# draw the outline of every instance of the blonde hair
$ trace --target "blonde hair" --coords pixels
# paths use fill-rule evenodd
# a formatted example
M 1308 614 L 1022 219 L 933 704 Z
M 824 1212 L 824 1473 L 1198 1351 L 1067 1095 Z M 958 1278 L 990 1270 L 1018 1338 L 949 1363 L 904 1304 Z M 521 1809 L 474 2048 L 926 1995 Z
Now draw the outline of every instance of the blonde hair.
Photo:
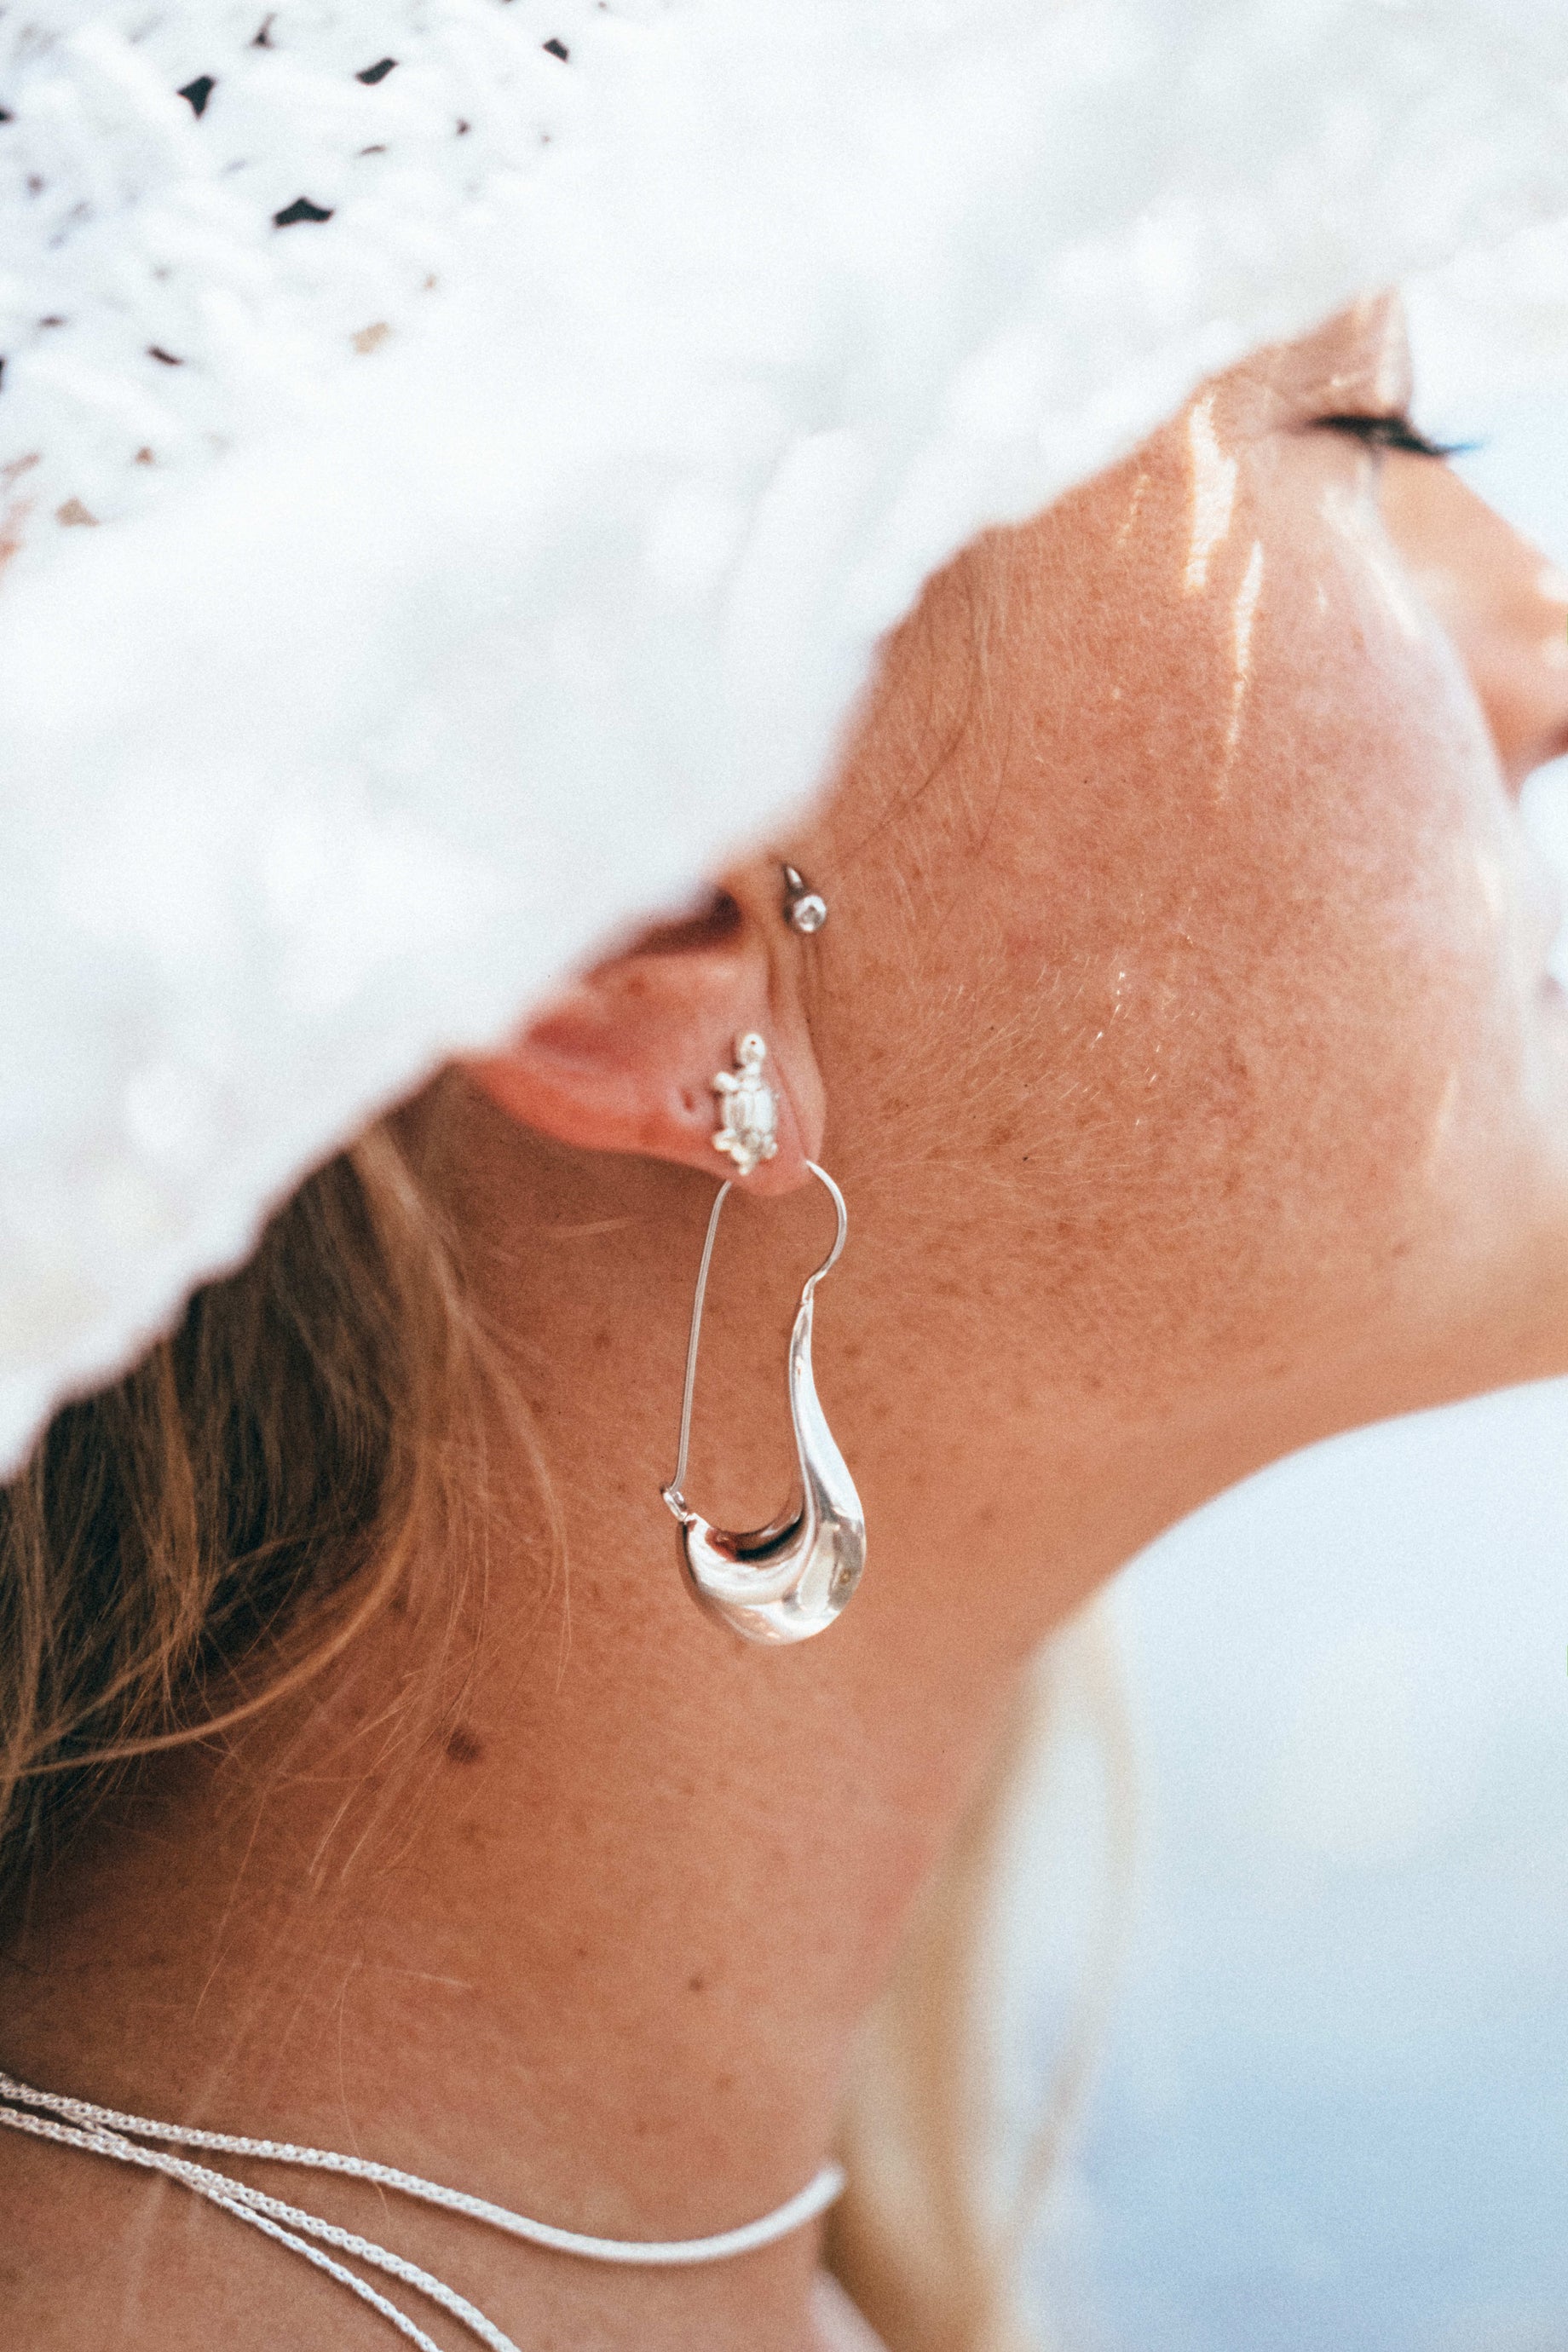
M 1135 1759 L 1118 1646 L 1105 1605 L 1094 1603 L 1047 1647 L 1019 1685 L 1005 1731 L 960 1829 L 911 1916 L 894 1977 L 867 2025 L 842 2117 L 840 2139 L 850 2187 L 830 2219 L 827 2259 L 854 2301 L 895 2352 L 1043 2352 L 1043 2325 L 1020 2290 L 1032 2225 L 1079 2124 L 1110 2013 L 1132 1905 L 1137 1809 Z M 1000 1930 L 1016 1874 L 1015 1837 L 1048 1779 L 1064 1717 L 1074 1717 L 1092 1741 L 1102 1786 L 1098 1888 L 1086 1947 L 1075 1960 L 1075 1996 L 1048 2084 L 1017 2163 L 999 2166 Z
M 48 1864 L 74 1822 L 147 1755 L 233 1725 L 327 1666 L 405 1583 L 409 1561 L 435 1537 L 453 1568 L 453 1618 L 467 1570 L 464 1532 L 482 1520 L 485 1408 L 497 1396 L 489 1346 L 464 1295 L 454 1254 L 431 1206 L 424 1156 L 443 1121 L 394 1114 L 311 1175 L 273 1219 L 243 1269 L 196 1292 L 176 1329 L 110 1388 L 58 1412 L 24 1469 L 0 1494 L 0 1900 Z M 982 2031 L 996 1869 L 1020 1782 L 1053 1712 L 1053 1670 L 1030 1678 L 984 1790 L 911 1927 L 898 1975 L 868 2031 L 843 2125 L 851 2188 L 832 2225 L 829 2263 L 894 2352 L 1020 2352 L 1028 2339 L 1012 2294 L 1026 2218 L 1080 2099 L 1090 2031 L 1074 2035 L 1013 2209 L 998 2220 L 984 2197 L 989 2049 Z
M 150 1753 L 234 1724 L 325 1667 L 402 1586 L 409 1559 L 427 1530 L 465 1526 L 458 1500 L 471 1483 L 482 1343 L 464 1308 L 454 1261 L 412 1161 L 409 1128 L 395 1116 L 313 1173 L 269 1223 L 251 1259 L 237 1273 L 195 1292 L 176 1328 L 110 1387 L 58 1411 L 22 1471 L 0 1492 L 0 1898 L 48 1860 L 74 1822 Z

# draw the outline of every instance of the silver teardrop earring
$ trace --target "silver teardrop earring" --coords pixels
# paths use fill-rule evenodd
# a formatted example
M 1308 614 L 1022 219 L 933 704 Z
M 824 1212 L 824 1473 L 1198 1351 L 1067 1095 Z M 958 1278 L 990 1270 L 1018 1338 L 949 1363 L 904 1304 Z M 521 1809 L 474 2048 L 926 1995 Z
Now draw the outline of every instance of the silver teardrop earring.
M 858 1495 L 819 1402 L 813 1373 L 812 1339 L 816 1287 L 837 1262 L 847 1238 L 847 1214 L 840 1189 L 821 1167 L 807 1162 L 836 1207 L 837 1233 L 830 1253 L 804 1285 L 787 1352 L 788 1391 L 799 1469 L 800 1498 L 763 1528 L 740 1533 L 716 1528 L 690 1507 L 684 1496 L 701 1318 L 721 1213 L 734 1179 L 721 1184 L 710 1213 L 693 1300 L 675 1473 L 660 1494 L 678 1523 L 682 1570 L 700 1605 L 745 1638 L 763 1643 L 794 1643 L 819 1633 L 837 1617 L 856 1589 L 865 1560 L 865 1525 Z M 744 1173 L 775 1150 L 776 1105 L 760 1072 L 766 1047 L 750 1032 L 736 1042 L 739 1079 L 725 1072 L 713 1081 L 724 1120 L 715 1141 Z M 731 1117 L 744 1092 L 752 1097 Z

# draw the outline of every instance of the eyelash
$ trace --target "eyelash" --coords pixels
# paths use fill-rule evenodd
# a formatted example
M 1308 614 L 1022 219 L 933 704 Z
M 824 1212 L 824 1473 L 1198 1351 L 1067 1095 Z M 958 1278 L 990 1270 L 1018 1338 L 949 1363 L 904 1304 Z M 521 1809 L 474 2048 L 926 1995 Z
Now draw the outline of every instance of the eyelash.
M 1405 414 L 1373 415 L 1352 413 L 1328 415 L 1316 420 L 1316 428 L 1352 437 L 1378 451 L 1397 451 L 1440 461 L 1475 446 L 1468 443 L 1437 443 L 1420 432 Z

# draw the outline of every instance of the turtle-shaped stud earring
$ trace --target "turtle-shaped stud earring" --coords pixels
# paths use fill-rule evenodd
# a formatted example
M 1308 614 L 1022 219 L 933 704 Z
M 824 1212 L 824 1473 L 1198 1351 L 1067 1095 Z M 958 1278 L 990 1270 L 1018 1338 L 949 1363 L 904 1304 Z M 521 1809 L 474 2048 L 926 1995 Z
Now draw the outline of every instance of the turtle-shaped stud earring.
M 732 1158 L 737 1174 L 743 1177 L 777 1154 L 777 1100 L 762 1072 L 768 1050 L 763 1038 L 755 1033 L 745 1033 L 737 1037 L 734 1047 L 736 1070 L 717 1073 L 711 1083 L 720 1108 L 719 1127 L 712 1139 L 715 1150 Z

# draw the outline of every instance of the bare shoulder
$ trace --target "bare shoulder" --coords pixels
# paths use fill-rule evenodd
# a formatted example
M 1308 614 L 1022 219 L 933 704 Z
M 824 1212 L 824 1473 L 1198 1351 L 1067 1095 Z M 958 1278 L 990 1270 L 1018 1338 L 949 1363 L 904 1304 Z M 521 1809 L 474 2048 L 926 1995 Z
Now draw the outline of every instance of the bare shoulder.
M 816 2336 L 816 2352 L 884 2352 L 884 2347 L 832 2274 L 819 2271 L 814 2286 L 811 2313 Z

